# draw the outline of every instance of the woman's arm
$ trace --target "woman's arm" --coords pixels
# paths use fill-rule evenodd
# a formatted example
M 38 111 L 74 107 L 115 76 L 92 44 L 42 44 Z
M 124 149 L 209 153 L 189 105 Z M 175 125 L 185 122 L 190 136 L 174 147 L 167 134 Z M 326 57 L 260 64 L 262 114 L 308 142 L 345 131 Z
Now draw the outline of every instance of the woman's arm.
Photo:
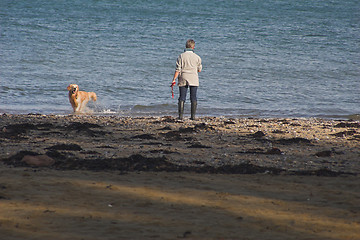
M 173 83 L 176 82 L 176 78 L 177 79 L 179 75 L 179 71 L 175 71 L 173 79 L 172 83 L 173 81 Z

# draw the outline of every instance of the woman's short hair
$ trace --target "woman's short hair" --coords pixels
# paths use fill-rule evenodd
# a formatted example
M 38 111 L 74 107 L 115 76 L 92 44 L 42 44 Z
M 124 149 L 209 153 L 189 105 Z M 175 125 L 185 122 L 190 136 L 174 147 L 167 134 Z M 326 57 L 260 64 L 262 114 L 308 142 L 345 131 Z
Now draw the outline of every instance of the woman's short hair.
M 186 48 L 193 48 L 195 45 L 195 41 L 191 39 L 187 40 L 186 44 Z

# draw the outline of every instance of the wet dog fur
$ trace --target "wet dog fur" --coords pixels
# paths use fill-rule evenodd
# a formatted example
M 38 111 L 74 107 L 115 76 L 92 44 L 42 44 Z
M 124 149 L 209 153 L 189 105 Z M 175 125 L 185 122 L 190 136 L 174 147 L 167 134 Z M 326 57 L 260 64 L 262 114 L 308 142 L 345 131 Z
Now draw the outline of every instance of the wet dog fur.
M 97 99 L 96 93 L 92 92 L 79 91 L 79 89 L 78 85 L 74 84 L 70 84 L 67 88 L 67 89 L 69 92 L 69 100 L 71 104 L 74 111 L 75 112 L 81 112 L 85 110 L 86 105 L 91 98 L 94 101 L 98 100 Z

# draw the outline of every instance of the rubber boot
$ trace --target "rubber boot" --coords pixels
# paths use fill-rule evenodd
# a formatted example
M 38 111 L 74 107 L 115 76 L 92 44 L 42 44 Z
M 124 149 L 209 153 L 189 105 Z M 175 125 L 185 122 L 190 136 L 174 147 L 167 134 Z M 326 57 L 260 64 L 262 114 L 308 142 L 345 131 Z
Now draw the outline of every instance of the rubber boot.
M 180 101 L 179 99 L 178 104 L 179 121 L 180 120 L 184 119 L 183 118 L 184 108 L 184 101 Z
M 191 102 L 191 118 L 189 119 L 194 120 L 195 120 L 196 111 L 197 107 L 197 102 L 193 101 L 195 102 Z

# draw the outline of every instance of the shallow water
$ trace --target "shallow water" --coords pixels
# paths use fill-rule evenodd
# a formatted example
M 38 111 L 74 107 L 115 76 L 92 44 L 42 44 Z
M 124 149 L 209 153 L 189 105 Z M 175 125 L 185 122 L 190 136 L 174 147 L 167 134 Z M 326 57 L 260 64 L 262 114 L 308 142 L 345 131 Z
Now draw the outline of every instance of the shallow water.
M 71 83 L 79 84 L 81 90 L 97 92 L 98 98 L 97 104 L 89 104 L 89 108 L 96 114 L 141 115 L 176 115 L 178 90 L 175 88 L 175 99 L 171 98 L 170 85 L 174 71 L 176 58 L 182 52 L 187 38 L 193 38 L 196 42 L 196 51 L 202 58 L 204 71 L 200 73 L 198 115 L 225 116 L 280 117 L 322 117 L 337 118 L 356 117 L 360 112 L 359 80 L 360 46 L 360 4 L 357 0 L 341 1 L 292 1 L 288 0 L 218 1 L 115 1 L 109 0 L 19 1 L 3 0 L 0 12 L 0 50 L 0 112 L 15 113 L 69 114 L 72 110 L 68 100 L 66 87 Z

